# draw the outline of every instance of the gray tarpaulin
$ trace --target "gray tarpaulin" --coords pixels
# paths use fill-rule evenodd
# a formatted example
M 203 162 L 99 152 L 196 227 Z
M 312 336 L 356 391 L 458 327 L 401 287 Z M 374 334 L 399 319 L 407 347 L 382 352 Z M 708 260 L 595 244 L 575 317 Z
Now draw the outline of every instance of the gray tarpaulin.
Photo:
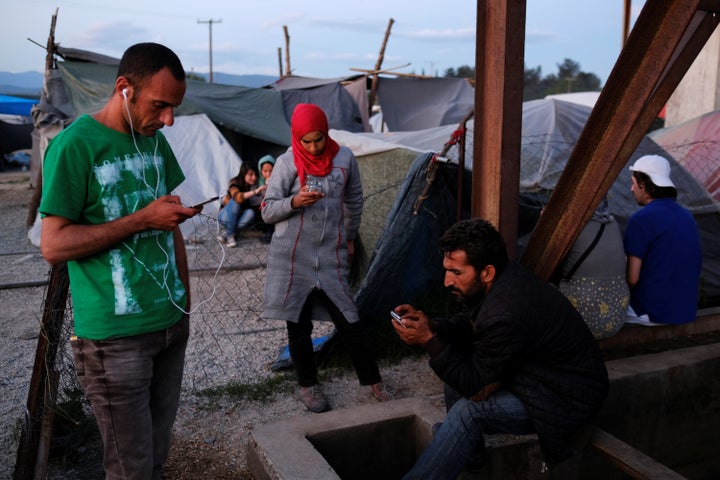
M 311 88 L 299 89 L 277 90 L 225 85 L 188 80 L 188 88 L 183 103 L 177 110 L 177 116 L 204 113 L 216 124 L 245 135 L 279 145 L 290 146 L 290 131 L 289 120 L 296 103 L 316 103 L 327 113 L 330 127 L 355 132 L 364 131 L 362 116 L 352 96 L 337 82 L 329 83 Z M 99 110 L 107 100 L 112 92 L 117 70 L 117 66 L 80 62 L 59 62 L 59 69 L 76 113 L 87 113 Z
M 474 90 L 465 79 L 451 78 L 399 78 L 395 79 L 379 77 L 377 87 L 377 97 L 382 109 L 384 121 L 391 131 L 413 131 L 426 129 L 443 125 L 455 125 L 474 109 Z
M 552 99 L 524 102 L 521 142 L 520 177 L 519 246 L 520 251 L 567 162 L 591 111 L 589 107 Z M 455 208 L 440 208 L 453 194 L 446 177 L 431 189 L 430 196 L 437 204 L 427 203 L 432 218 L 418 219 L 408 212 L 416 196 L 407 192 L 418 188 L 425 180 L 419 176 L 423 168 L 413 164 L 377 242 L 375 257 L 371 263 L 366 282 L 383 282 L 385 290 L 408 293 L 424 281 L 431 268 L 439 265 L 440 260 L 435 256 L 436 265 L 430 265 L 417 254 L 421 251 L 433 253 L 431 243 L 446 225 L 441 220 L 454 219 Z M 678 202 L 691 211 L 697 223 L 701 238 L 703 261 L 700 291 L 702 307 L 720 305 L 720 225 L 720 207 L 695 177 L 652 139 L 646 135 L 606 194 L 611 210 L 623 230 L 631 214 L 640 209 L 630 191 L 631 173 L 628 168 L 639 157 L 646 154 L 661 154 L 671 162 L 671 176 L 678 189 Z M 340 143 L 352 145 L 356 154 L 362 159 L 364 144 L 368 151 L 378 156 L 384 142 L 386 149 L 402 147 L 421 152 L 439 152 L 458 125 L 449 125 L 416 132 L 371 133 L 335 135 Z M 466 141 L 466 168 L 471 170 L 473 147 L 473 122 L 469 121 Z M 369 301 L 373 294 L 381 301 L 387 293 L 381 289 L 372 293 L 360 292 L 358 300 Z M 457 162 L 457 148 L 453 147 L 446 155 L 452 162 Z M 454 175 L 453 167 L 441 167 L 440 171 L 448 171 L 447 175 Z M 420 229 L 418 222 L 427 221 Z M 442 277 L 435 277 L 436 282 L 442 282 Z M 409 237 L 403 232 L 414 232 Z

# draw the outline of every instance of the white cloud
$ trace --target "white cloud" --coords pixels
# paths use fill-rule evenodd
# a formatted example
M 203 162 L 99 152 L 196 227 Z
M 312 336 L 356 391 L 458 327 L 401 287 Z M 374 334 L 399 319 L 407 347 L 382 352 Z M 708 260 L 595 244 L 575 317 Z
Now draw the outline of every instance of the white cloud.
M 456 28 L 440 30 L 434 29 L 425 29 L 406 32 L 399 32 L 398 35 L 404 37 L 416 40 L 430 40 L 434 41 L 439 40 L 475 40 L 475 28 L 467 27 L 463 28 Z

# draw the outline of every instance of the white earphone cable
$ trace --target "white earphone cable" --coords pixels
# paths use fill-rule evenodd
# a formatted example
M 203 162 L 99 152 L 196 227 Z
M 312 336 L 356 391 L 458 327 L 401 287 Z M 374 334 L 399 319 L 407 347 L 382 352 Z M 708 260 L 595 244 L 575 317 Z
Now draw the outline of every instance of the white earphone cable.
M 187 311 L 176 303 L 167 280 L 169 273 L 170 256 L 160 243 L 159 234 L 155 237 L 157 247 L 160 249 L 165 257 L 165 264 L 163 268 L 162 282 L 159 281 L 145 263 L 139 259 L 135 251 L 124 241 L 122 243 L 131 253 L 133 257 L 145 270 L 159 287 L 167 292 L 168 297 L 173 305 L 182 312 L 189 315 L 195 312 L 198 308 L 212 299 L 216 293 L 217 281 L 217 277 L 221 269 L 225 259 L 226 254 L 224 246 L 220 243 L 222 255 L 220 261 L 213 277 L 213 286 L 211 294 L 189 311 Z M 128 103 L 127 92 L 127 87 L 122 92 L 133 144 L 142 161 L 142 179 L 145 186 L 151 193 L 153 198 L 157 200 L 160 187 L 160 180 L 161 176 L 157 160 L 157 154 L 159 142 L 156 132 L 155 139 L 155 143 L 153 155 L 153 165 L 156 171 L 156 185 L 154 189 L 148 184 L 145 174 L 145 156 L 140 149 L 134 134 L 134 129 L 131 114 Z M 187 287 L 187 294 L 190 295 L 190 284 Z M 218 224 L 217 228 L 219 232 L 219 222 L 216 218 Z

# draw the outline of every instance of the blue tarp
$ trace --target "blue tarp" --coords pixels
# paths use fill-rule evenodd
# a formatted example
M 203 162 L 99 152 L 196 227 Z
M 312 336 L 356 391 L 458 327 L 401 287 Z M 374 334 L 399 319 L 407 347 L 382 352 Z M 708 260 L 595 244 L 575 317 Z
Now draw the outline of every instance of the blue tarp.
M 31 114 L 31 107 L 38 101 L 29 99 L 0 94 L 0 114 L 30 116 Z

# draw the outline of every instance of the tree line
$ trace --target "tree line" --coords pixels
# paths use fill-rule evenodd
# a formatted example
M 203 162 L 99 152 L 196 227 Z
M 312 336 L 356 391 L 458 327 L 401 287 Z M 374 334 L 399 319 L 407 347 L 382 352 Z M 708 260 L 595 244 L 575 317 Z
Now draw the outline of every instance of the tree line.
M 601 82 L 598 76 L 593 73 L 582 71 L 579 63 L 571 59 L 566 58 L 561 64 L 557 64 L 558 72 L 543 77 L 541 67 L 530 68 L 524 67 L 523 101 L 539 99 L 551 94 L 555 94 L 588 91 L 599 91 L 601 87 Z M 449 68 L 445 70 L 443 77 L 475 79 L 475 68 L 466 65 L 456 68 Z

